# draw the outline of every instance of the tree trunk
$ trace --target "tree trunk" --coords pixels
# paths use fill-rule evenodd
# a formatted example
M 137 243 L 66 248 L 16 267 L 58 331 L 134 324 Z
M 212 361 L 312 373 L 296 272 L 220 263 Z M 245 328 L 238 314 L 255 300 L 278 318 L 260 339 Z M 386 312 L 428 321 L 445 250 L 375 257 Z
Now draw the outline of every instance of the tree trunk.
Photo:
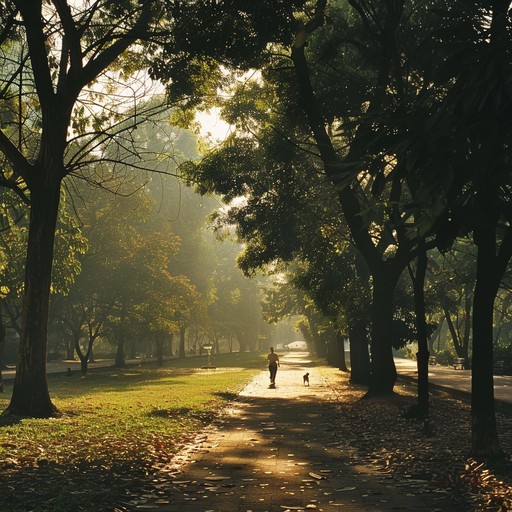
M 157 335 L 155 339 L 155 343 L 157 354 L 157 365 L 162 368 L 164 361 L 164 335 L 160 334 L 158 335 Z
M 185 341 L 186 327 L 180 327 L 180 333 L 179 344 L 178 355 L 179 359 L 184 359 L 186 356 L 185 345 Z
M 445 319 L 443 318 L 442 317 L 436 328 L 434 333 L 433 333 L 428 341 L 428 348 L 429 352 L 433 352 L 434 351 L 434 347 L 436 340 L 438 343 L 438 348 L 439 346 L 439 342 Z
M 118 339 L 117 345 L 117 349 L 115 361 L 115 367 L 118 368 L 123 368 L 126 366 L 125 355 L 125 337 L 124 333 L 121 333 Z
M 247 346 L 246 339 L 244 335 L 240 333 L 237 333 L 236 336 L 238 341 L 240 354 L 241 353 L 243 353 L 247 351 Z
M 73 360 L 74 358 L 74 345 L 73 340 L 68 340 L 68 342 L 66 344 L 66 358 L 69 360 Z
M 330 327 L 321 335 L 324 340 L 324 345 L 326 349 L 325 357 L 329 365 L 334 366 L 338 366 L 338 342 L 337 338 L 336 333 L 333 328 Z
M 473 351 L 471 417 L 472 421 L 471 444 L 472 454 L 477 457 L 501 458 L 503 454 L 499 442 L 495 414 L 493 371 L 493 308 L 497 288 L 495 284 L 496 236 L 495 230 L 487 222 L 482 227 L 475 231 L 475 240 L 478 249 L 477 262 L 476 283 L 473 302 Z
M 87 373 L 88 369 L 88 361 L 86 357 L 80 359 L 81 373 L 84 377 Z
M 370 366 L 369 347 L 366 329 L 366 325 L 359 321 L 353 323 L 349 323 L 350 369 L 350 383 L 358 385 L 368 385 L 370 378 Z
M 477 190 L 474 215 L 476 224 L 473 231 L 474 240 L 477 247 L 476 282 L 473 300 L 473 343 L 471 416 L 472 420 L 471 445 L 472 454 L 476 457 L 495 458 L 504 458 L 498 436 L 495 413 L 493 373 L 493 315 L 494 303 L 500 282 L 512 255 L 512 229 L 507 227 L 498 254 L 496 241 L 497 227 L 501 213 L 500 209 L 499 190 L 502 178 L 501 173 L 508 172 L 506 160 L 509 133 L 508 121 L 500 115 L 495 115 L 492 123 L 481 124 L 483 129 L 478 142 L 480 150 L 475 156 L 476 163 L 481 166 L 475 180 Z M 509 35 L 507 26 L 510 6 L 510 1 L 493 2 L 489 41 L 498 66 L 507 61 Z M 480 109 L 487 110 L 491 105 L 484 104 Z
M 25 275 L 25 290 L 23 302 L 22 325 L 18 356 L 18 361 L 12 397 L 6 412 L 20 416 L 41 417 L 50 417 L 59 413 L 50 398 L 46 372 L 47 346 L 47 332 L 49 301 L 55 232 L 60 196 L 60 181 L 48 177 L 46 181 L 34 184 L 31 188 L 31 206 Z
M 75 346 L 75 350 L 79 358 L 81 367 L 81 372 L 84 377 L 88 371 L 88 365 L 91 359 L 93 343 L 95 338 L 90 338 L 87 346 L 87 350 L 85 354 L 82 351 L 80 344 L 80 334 L 79 331 L 76 335 L 74 346 Z
M 418 347 L 417 358 L 418 380 L 417 386 L 418 400 L 418 419 L 429 419 L 429 384 L 428 371 L 429 355 L 426 324 L 424 285 L 428 260 L 424 240 L 420 240 L 418 244 L 418 254 L 416 268 L 416 275 L 410 270 L 413 283 L 415 310 L 415 315 Z
M 336 332 L 336 339 L 337 353 L 338 367 L 340 371 L 348 372 L 345 355 L 345 347 L 344 349 L 345 342 L 345 338 L 340 332 Z
M 392 347 L 393 331 L 394 294 L 397 280 L 391 272 L 382 269 L 378 274 L 374 273 L 373 280 L 372 320 L 371 337 L 371 368 L 370 383 L 367 396 L 379 396 L 393 393 L 393 388 L 397 378 L 396 368 L 394 362 Z

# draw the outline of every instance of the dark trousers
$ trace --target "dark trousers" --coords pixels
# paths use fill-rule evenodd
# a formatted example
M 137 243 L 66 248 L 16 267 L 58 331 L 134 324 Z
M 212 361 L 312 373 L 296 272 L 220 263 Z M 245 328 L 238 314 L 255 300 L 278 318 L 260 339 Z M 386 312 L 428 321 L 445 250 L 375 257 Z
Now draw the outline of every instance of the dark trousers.
M 270 363 L 269 365 L 270 379 L 271 383 L 275 383 L 275 379 L 277 371 L 277 364 L 275 363 Z

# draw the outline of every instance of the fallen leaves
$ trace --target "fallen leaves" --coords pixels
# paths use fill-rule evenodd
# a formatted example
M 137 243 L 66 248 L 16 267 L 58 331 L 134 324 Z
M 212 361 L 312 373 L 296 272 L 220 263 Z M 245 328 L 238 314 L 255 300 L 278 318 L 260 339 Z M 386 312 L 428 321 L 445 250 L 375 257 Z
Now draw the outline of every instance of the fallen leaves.
M 470 441 L 470 417 L 469 404 L 444 396 L 431 398 L 430 436 L 426 436 L 422 423 L 404 418 L 403 412 L 415 401 L 415 390 L 401 387 L 394 397 L 374 399 L 362 399 L 365 390 L 349 386 L 345 380 L 341 380 L 337 392 L 339 398 L 336 406 L 338 419 L 336 432 L 338 441 L 331 443 L 350 456 L 354 465 L 368 465 L 376 468 L 384 481 L 399 488 L 410 495 L 431 493 L 441 500 L 454 499 L 467 509 L 505 512 L 512 509 L 512 468 L 510 462 L 493 470 L 467 457 Z M 512 417 L 498 414 L 499 430 L 503 433 L 512 431 Z M 502 435 L 502 447 L 507 453 L 512 453 L 512 436 Z
M 464 473 L 460 479 L 468 486 L 474 502 L 483 502 L 488 510 L 508 511 L 512 510 L 512 489 L 510 485 L 510 477 L 508 483 L 498 477 L 484 463 L 480 463 L 474 459 L 470 459 L 466 465 Z

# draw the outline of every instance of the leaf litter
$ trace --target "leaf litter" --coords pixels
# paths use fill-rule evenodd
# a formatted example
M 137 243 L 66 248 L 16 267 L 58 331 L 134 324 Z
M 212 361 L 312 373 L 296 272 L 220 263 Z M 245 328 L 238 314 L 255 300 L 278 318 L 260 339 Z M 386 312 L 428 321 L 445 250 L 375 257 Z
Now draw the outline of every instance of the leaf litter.
M 450 498 L 460 503 L 462 509 L 471 510 L 504 512 L 512 510 L 512 464 L 509 458 L 504 462 L 492 465 L 469 457 L 470 441 L 470 404 L 445 396 L 432 396 L 430 400 L 430 422 L 428 431 L 420 421 L 405 418 L 404 412 L 412 405 L 416 403 L 415 390 L 409 386 L 397 386 L 397 394 L 387 398 L 364 398 L 365 388 L 349 385 L 346 377 L 339 380 L 336 391 L 336 428 L 331 445 L 338 447 L 348 456 L 354 466 L 366 464 L 376 469 L 385 483 L 401 488 L 411 495 L 433 493 L 442 500 Z M 497 412 L 497 420 L 502 448 L 508 454 L 512 454 L 512 416 Z

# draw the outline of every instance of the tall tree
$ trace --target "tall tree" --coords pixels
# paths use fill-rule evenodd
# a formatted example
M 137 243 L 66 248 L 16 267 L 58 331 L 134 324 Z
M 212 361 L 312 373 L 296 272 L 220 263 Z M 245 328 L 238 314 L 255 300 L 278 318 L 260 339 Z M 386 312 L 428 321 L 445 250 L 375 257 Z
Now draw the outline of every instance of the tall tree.
M 54 415 L 56 410 L 50 398 L 46 378 L 46 362 L 48 306 L 56 224 L 60 201 L 62 179 L 82 169 L 84 160 L 97 158 L 98 143 L 106 140 L 105 129 L 113 120 L 104 110 L 97 111 L 84 91 L 89 85 L 96 96 L 108 92 L 93 84 L 109 68 L 115 68 L 120 75 L 133 69 L 135 58 L 130 62 L 120 58 L 129 47 L 146 34 L 155 13 L 153 2 L 95 2 L 80 4 L 57 0 L 49 2 L 2 1 L 2 10 L 9 15 L 3 26 L 8 32 L 8 41 L 19 41 L 20 58 L 18 67 L 12 65 L 12 60 L 2 67 L 2 91 L 19 91 L 20 97 L 29 96 L 37 119 L 29 139 L 20 140 L 7 130 L 0 130 L 0 149 L 10 165 L 3 169 L 2 181 L 8 186 L 18 187 L 21 179 L 30 198 L 30 215 L 20 349 L 12 399 L 7 411 L 13 414 L 43 417 Z M 80 141 L 89 127 L 96 135 L 88 139 L 87 151 L 78 151 L 70 145 L 70 140 Z M 15 120 L 22 127 L 23 118 Z
M 493 308 L 499 285 L 512 255 L 512 220 L 508 214 L 509 205 L 510 173 L 508 166 L 510 151 L 511 131 L 507 116 L 512 110 L 512 90 L 504 78 L 512 68 L 509 8 L 510 1 L 493 2 L 489 9 L 482 8 L 474 2 L 469 2 L 467 7 L 476 15 L 472 22 L 472 40 L 463 43 L 476 43 L 477 53 L 471 68 L 461 72 L 455 87 L 461 94 L 460 98 L 450 97 L 454 107 L 454 114 L 467 129 L 469 146 L 466 168 L 474 193 L 472 201 L 473 237 L 477 247 L 476 278 L 473 307 L 472 423 L 472 452 L 478 456 L 502 457 L 502 453 L 498 437 L 494 406 L 493 363 Z M 466 109 L 460 110 L 460 100 L 466 101 Z M 500 224 L 505 221 L 504 229 Z
M 315 2 L 315 14 L 297 33 L 290 53 L 296 72 L 300 102 L 308 120 L 326 175 L 336 188 L 343 212 L 355 243 L 367 263 L 372 276 L 373 295 L 372 324 L 372 373 L 369 390 L 369 395 L 390 393 L 397 377 L 391 349 L 393 308 L 393 295 L 400 276 L 410 261 L 416 257 L 416 241 L 410 229 L 408 213 L 399 206 L 411 199 L 411 192 L 403 181 L 401 154 L 391 151 L 386 142 L 389 133 L 387 124 L 378 123 L 375 116 L 400 110 L 421 90 L 415 87 L 412 69 L 421 72 L 414 58 L 430 24 L 424 19 L 419 23 L 415 6 L 403 1 L 395 2 L 361 2 L 353 0 L 348 8 L 333 2 L 332 10 L 326 13 L 327 1 Z M 341 97 L 339 102 L 330 102 L 329 87 L 322 71 L 332 65 L 330 57 L 339 51 L 344 58 L 346 66 L 350 58 L 359 55 L 366 65 L 358 74 L 363 87 L 357 88 L 352 105 Z M 340 34 L 328 27 L 318 32 L 326 35 L 315 44 L 315 33 L 334 12 Z M 344 67 L 345 75 L 342 79 L 345 86 L 354 74 L 354 69 Z M 368 209 L 373 202 L 377 208 L 374 215 L 368 215 Z M 336 123 L 338 131 L 326 129 L 329 122 Z

